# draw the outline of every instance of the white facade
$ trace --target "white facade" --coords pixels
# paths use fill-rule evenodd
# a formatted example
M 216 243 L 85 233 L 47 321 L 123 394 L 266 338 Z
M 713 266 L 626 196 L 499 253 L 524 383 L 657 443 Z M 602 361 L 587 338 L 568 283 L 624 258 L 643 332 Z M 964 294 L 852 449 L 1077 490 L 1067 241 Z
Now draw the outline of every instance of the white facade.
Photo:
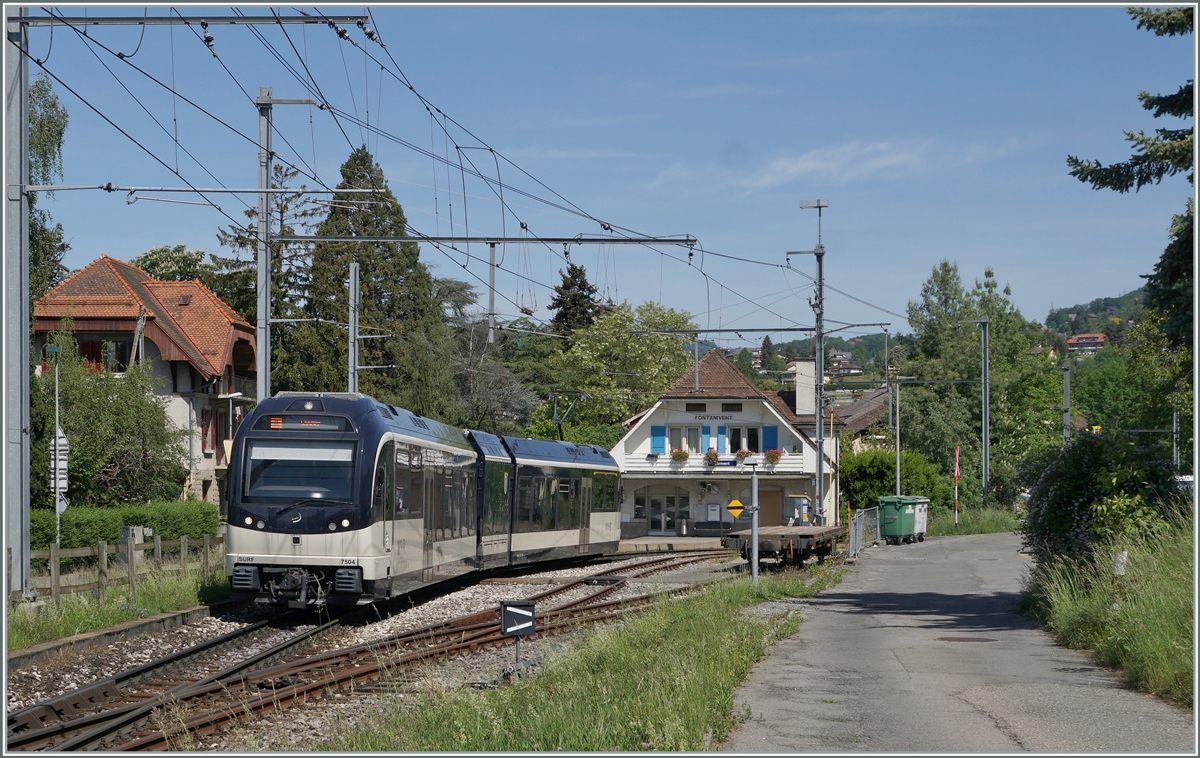
M 816 455 L 813 441 L 802 434 L 764 398 L 703 398 L 698 399 L 662 398 L 642 416 L 611 451 L 621 468 L 623 483 L 621 509 L 622 537 L 658 534 L 707 536 L 750 525 L 748 511 L 735 520 L 726 509 L 735 498 L 748 508 L 751 504 L 751 472 L 757 468 L 761 526 L 800 523 L 803 510 L 814 524 L 818 516 L 812 510 Z M 837 480 L 826 462 L 826 491 Z M 781 454 L 776 463 L 767 461 L 767 450 L 778 450 Z M 686 461 L 673 460 L 672 450 L 687 451 Z M 716 451 L 716 465 L 709 465 L 705 454 L 711 449 Z M 836 441 L 826 441 L 826 455 L 830 456 Z M 831 508 L 828 523 L 836 523 L 836 509 Z M 750 453 L 742 461 L 737 458 L 738 448 Z

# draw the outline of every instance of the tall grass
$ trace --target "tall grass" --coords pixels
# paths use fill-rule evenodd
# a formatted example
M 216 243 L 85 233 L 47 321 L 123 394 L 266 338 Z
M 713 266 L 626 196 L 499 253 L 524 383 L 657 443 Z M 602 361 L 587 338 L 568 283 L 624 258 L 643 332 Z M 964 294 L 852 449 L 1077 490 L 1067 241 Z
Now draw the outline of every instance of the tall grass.
M 964 508 L 960 506 L 958 524 L 955 521 L 953 510 L 941 508 L 931 509 L 928 515 L 926 536 L 942 536 L 1014 532 L 1018 525 L 1016 515 L 1011 509 L 970 507 Z
M 466 690 L 426 693 L 415 702 L 390 697 L 368 723 L 339 731 L 323 748 L 340 751 L 506 751 L 557 750 L 576 751 L 701 750 L 728 737 L 743 715 L 735 708 L 734 692 L 772 643 L 796 632 L 801 620 L 786 611 L 767 618 L 743 617 L 738 611 L 771 599 L 808 596 L 840 579 L 839 569 L 826 566 L 816 577 L 798 570 L 763 576 L 758 590 L 746 578 L 711 586 L 686 599 L 658 601 L 650 610 L 626 618 L 626 624 L 593 631 L 572 650 L 549 658 L 540 673 L 509 686 L 481 692 Z
M 126 586 L 109 587 L 104 608 L 100 608 L 96 597 L 90 593 L 63 594 L 60 608 L 53 607 L 48 594 L 43 598 L 48 605 L 38 611 L 10 610 L 7 620 L 7 650 L 17 650 L 39 643 L 64 638 L 169 611 L 181 610 L 228 597 L 228 581 L 224 574 L 224 555 L 214 549 L 210 555 L 210 573 L 203 577 L 201 571 L 193 570 L 185 576 L 159 571 L 138 575 L 136 602 L 131 602 Z
M 1093 546 L 1087 554 L 1044 561 L 1034 571 L 1020 609 L 1035 618 L 1062 643 L 1070 647 L 1091 650 L 1101 661 L 1123 668 L 1128 685 L 1144 689 L 1191 708 L 1193 704 L 1194 599 L 1193 518 L 1189 508 L 1185 515 L 1174 515 L 1164 533 L 1150 538 L 1127 537 Z M 1114 559 L 1121 550 L 1128 554 L 1125 576 L 1113 576 Z

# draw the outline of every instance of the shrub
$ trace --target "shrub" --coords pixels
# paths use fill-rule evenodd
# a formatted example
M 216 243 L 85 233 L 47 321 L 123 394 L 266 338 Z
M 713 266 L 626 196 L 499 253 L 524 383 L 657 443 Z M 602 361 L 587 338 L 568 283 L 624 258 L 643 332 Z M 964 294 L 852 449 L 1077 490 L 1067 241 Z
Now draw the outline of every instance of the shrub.
M 861 453 L 843 455 L 840 474 L 842 491 L 852 508 L 868 508 L 877 505 L 878 497 L 895 494 L 895 462 L 894 451 L 878 450 L 866 450 Z M 936 465 L 929 462 L 917 452 L 901 451 L 901 493 L 930 497 L 930 508 L 953 507 L 953 487 L 947 477 L 942 476 Z
M 1093 520 L 1099 512 L 1100 520 L 1095 526 L 1102 531 L 1111 530 L 1116 520 L 1133 516 L 1146 504 L 1156 511 L 1176 490 L 1170 461 L 1161 448 L 1105 435 L 1083 434 L 1066 446 L 1030 455 L 1023 463 L 1020 478 L 1031 494 L 1021 529 L 1025 543 L 1039 559 L 1060 554 L 1080 554 L 1093 538 Z
M 174 540 L 185 535 L 190 539 L 201 539 L 206 535 L 216 535 L 219 518 L 217 506 L 203 501 L 183 501 L 179 502 L 160 502 L 143 505 L 110 508 L 71 507 L 63 514 L 61 548 L 94 547 L 100 539 L 114 545 L 118 542 L 122 525 L 139 525 L 149 527 L 164 540 Z M 31 549 L 48 549 L 55 536 L 55 515 L 52 511 L 34 510 L 31 514 Z

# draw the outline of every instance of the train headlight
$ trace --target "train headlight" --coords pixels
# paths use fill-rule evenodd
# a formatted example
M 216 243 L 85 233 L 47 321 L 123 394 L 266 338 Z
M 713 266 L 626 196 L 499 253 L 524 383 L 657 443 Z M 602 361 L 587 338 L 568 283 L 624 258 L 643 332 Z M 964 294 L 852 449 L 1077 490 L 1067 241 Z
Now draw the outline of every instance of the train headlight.
M 347 518 L 343 518 L 340 523 L 343 528 L 349 528 L 350 524 L 350 520 Z
M 332 521 L 328 523 L 328 528 L 331 532 L 336 530 L 337 526 L 338 525 L 334 522 Z
M 246 516 L 244 520 L 244 523 L 248 526 L 252 525 L 253 523 L 253 518 L 250 516 Z
M 260 519 L 261 520 L 258 520 L 256 524 L 257 528 L 262 529 L 266 528 L 265 527 L 265 521 Z

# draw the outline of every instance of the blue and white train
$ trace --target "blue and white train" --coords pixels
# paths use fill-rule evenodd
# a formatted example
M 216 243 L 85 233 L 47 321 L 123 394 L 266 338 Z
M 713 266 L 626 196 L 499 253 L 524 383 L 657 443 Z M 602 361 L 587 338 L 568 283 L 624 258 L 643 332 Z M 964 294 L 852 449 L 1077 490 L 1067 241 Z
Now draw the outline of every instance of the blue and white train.
M 449 426 L 356 393 L 280 393 L 257 404 L 236 433 L 230 463 L 226 569 L 234 599 L 299 607 L 326 604 L 362 604 L 397 595 L 464 572 L 616 551 L 620 536 L 619 469 L 607 451 L 591 445 L 501 436 Z

